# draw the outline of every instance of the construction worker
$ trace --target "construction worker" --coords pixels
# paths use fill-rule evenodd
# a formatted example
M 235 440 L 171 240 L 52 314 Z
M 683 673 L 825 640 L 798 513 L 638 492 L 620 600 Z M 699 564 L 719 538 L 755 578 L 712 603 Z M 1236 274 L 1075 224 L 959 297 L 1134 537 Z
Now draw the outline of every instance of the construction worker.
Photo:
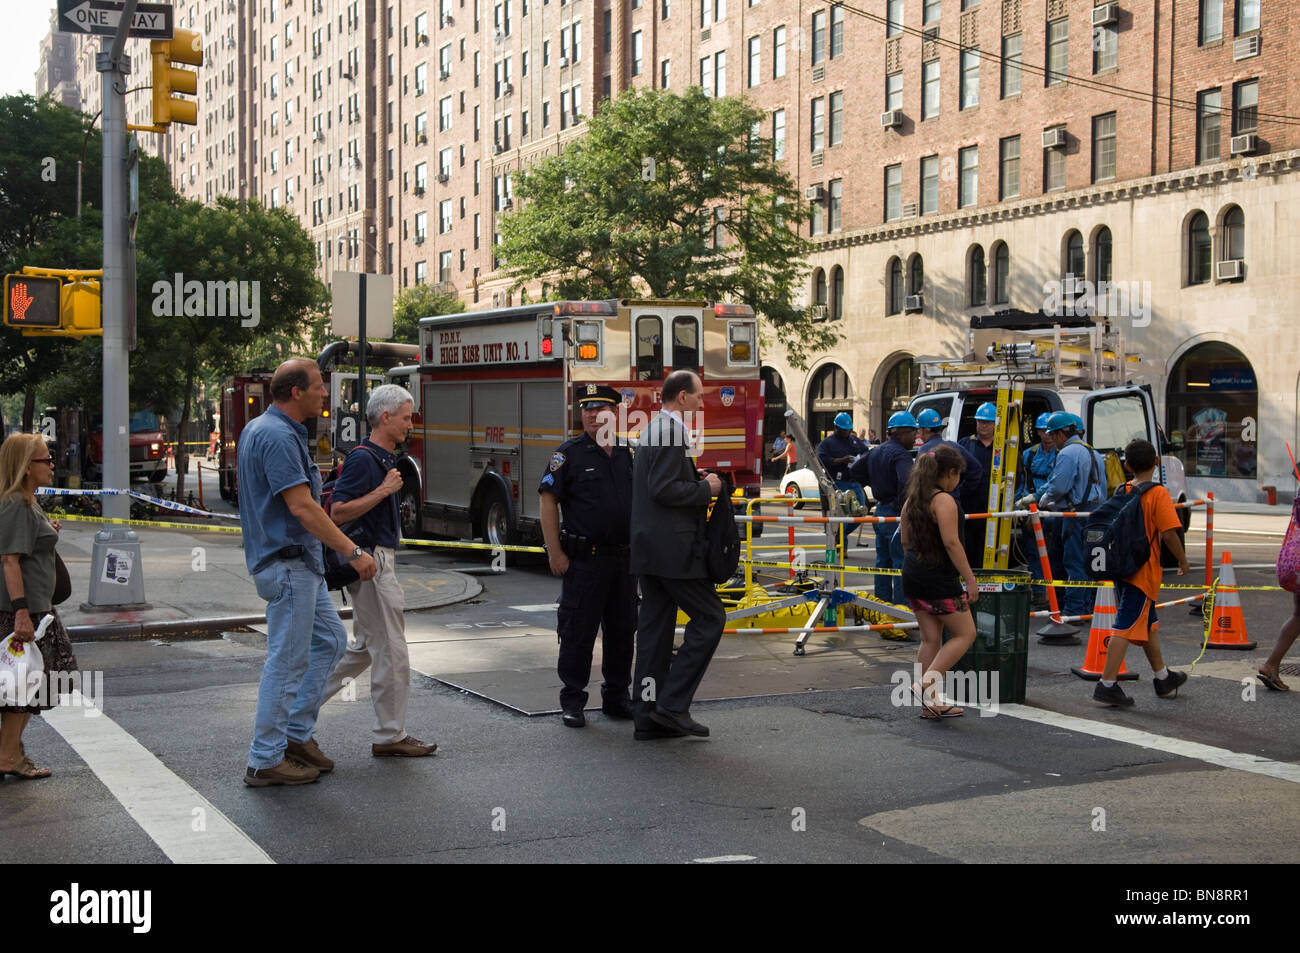
M 1105 495 L 1105 466 L 1101 455 L 1089 449 L 1078 436 L 1075 416 L 1063 411 L 1051 413 L 1046 423 L 1046 429 L 1053 437 L 1057 452 L 1053 469 L 1039 501 L 1039 508 L 1050 511 L 1090 511 L 1103 502 Z M 1062 560 L 1066 579 L 1072 582 L 1089 581 L 1084 540 L 1084 519 L 1068 517 L 1056 521 L 1063 524 L 1057 531 L 1061 540 Z M 1061 609 L 1068 615 L 1081 615 L 1092 612 L 1094 593 L 1092 588 L 1072 588 L 1065 588 Z
M 873 515 L 883 517 L 900 516 L 906 484 L 912 468 L 912 452 L 917 430 L 917 420 L 907 411 L 898 411 L 889 418 L 886 430 L 887 440 L 872 450 L 867 460 L 868 480 L 877 503 Z M 901 571 L 904 557 L 901 541 L 897 536 L 898 523 L 873 523 L 876 540 L 875 568 Z M 904 604 L 901 576 L 877 575 L 875 579 L 875 594 L 878 599 L 899 604 Z
M 851 471 L 854 465 L 869 450 L 866 443 L 854 435 L 852 417 L 846 412 L 840 412 L 833 420 L 834 432 L 821 441 L 817 448 L 817 455 L 827 474 L 837 489 L 853 491 L 864 511 L 866 506 L 866 494 L 861 482 L 855 479 Z
M 927 408 L 917 415 L 919 447 L 918 454 L 931 452 L 940 445 L 950 446 L 961 454 L 965 462 L 965 468 L 954 494 L 960 501 L 965 490 L 983 478 L 983 468 L 978 460 L 960 444 L 943 439 L 942 434 L 943 420 L 933 408 Z
M 1035 431 L 1041 442 L 1027 448 L 1022 455 L 1018 475 L 1017 509 L 1022 509 L 1032 502 L 1036 502 L 1045 490 L 1055 462 L 1057 453 L 1054 439 L 1046 429 L 1051 413 L 1044 412 L 1035 419 Z M 1022 527 L 1021 544 L 1028 568 L 1035 580 L 1043 577 L 1032 520 L 1026 519 Z M 1059 542 L 1055 538 L 1057 520 L 1043 520 L 1041 524 L 1054 578 L 1061 572 Z M 1035 587 L 1032 591 L 1035 602 L 1047 600 L 1044 587 Z
M 987 513 L 993 454 L 993 444 L 997 421 L 997 406 L 991 402 L 985 402 L 978 407 L 974 416 L 976 432 L 958 442 L 980 465 L 982 474 L 979 480 L 964 485 L 959 498 L 963 508 L 967 513 Z M 985 533 L 986 519 L 968 519 L 964 534 L 964 543 L 971 568 L 978 569 L 984 566 Z

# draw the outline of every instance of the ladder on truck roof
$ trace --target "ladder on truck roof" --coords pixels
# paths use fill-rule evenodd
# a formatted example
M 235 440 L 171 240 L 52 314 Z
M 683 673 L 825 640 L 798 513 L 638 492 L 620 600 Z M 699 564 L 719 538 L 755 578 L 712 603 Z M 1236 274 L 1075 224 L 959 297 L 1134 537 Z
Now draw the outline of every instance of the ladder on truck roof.
M 1093 389 L 1126 384 L 1140 362 L 1139 357 L 1125 353 L 1122 333 L 1105 323 L 1077 322 L 1028 327 L 1023 317 L 1003 322 L 997 316 L 974 316 L 967 340 L 967 349 L 963 358 L 917 358 L 921 393 L 997 386 L 1008 375 L 1024 379 L 1028 385 L 1037 384 L 1059 390 L 1067 388 Z

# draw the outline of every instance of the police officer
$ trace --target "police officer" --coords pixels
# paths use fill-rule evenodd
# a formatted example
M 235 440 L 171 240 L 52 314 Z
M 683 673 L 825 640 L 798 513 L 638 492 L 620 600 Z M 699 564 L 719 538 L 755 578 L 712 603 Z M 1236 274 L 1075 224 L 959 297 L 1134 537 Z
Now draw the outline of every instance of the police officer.
M 898 411 L 888 419 L 885 442 L 872 449 L 867 459 L 869 483 L 877 503 L 873 516 L 900 516 L 907 481 L 913 464 L 912 451 L 917 429 L 917 420 L 907 411 Z M 901 570 L 904 556 L 896 522 L 872 524 L 876 535 L 875 568 Z M 878 599 L 899 604 L 904 604 L 901 577 L 878 574 L 875 579 L 875 594 Z
M 974 416 L 976 432 L 959 441 L 961 447 L 979 462 L 982 469 L 982 476 L 965 487 L 960 500 L 965 513 L 983 513 L 989 510 L 988 502 L 991 480 L 993 445 L 997 421 L 997 406 L 991 402 L 985 402 L 978 407 Z M 964 537 L 965 549 L 972 569 L 978 569 L 984 566 L 985 535 L 987 519 L 974 520 L 968 519 Z
M 633 462 L 629 448 L 617 444 L 615 408 L 621 401 L 618 391 L 606 385 L 581 384 L 576 397 L 581 409 L 583 433 L 557 447 L 539 484 L 541 520 L 551 573 L 563 578 L 557 624 L 560 647 L 557 670 L 563 686 L 559 694 L 565 727 L 584 727 L 594 643 L 598 627 L 603 629 L 602 712 L 614 718 L 631 719 L 630 689 L 637 613 L 636 581 L 629 571 L 629 549 Z

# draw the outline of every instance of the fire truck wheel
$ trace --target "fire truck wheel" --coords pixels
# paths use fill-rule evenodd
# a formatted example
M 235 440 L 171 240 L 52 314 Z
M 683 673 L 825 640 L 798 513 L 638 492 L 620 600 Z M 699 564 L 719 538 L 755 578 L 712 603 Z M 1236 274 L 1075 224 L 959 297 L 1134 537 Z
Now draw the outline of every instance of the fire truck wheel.
M 401 535 L 405 538 L 415 538 L 418 534 L 418 516 L 419 508 L 416 492 L 409 486 L 404 486 L 400 496 L 399 509 Z
M 509 524 L 509 506 L 503 493 L 498 487 L 488 489 L 481 516 L 481 535 L 485 543 L 495 546 L 513 545 L 517 543 L 517 539 Z M 514 564 L 514 554 L 506 553 L 507 565 Z

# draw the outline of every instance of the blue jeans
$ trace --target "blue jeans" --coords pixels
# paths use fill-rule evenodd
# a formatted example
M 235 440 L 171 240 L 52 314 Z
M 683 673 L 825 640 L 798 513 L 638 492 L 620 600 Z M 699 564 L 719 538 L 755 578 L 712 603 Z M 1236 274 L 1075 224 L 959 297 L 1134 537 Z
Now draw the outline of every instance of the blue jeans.
M 879 569 L 889 569 L 902 570 L 904 555 L 900 538 L 897 534 L 899 523 L 872 523 L 875 534 L 876 550 L 875 567 Z M 876 575 L 874 586 L 875 595 L 877 599 L 905 605 L 902 589 L 902 581 L 900 576 Z M 899 516 L 899 510 L 895 505 L 882 503 L 876 506 L 873 515 L 884 517 Z
M 259 595 L 267 601 L 267 658 L 259 685 L 254 737 L 249 754 L 249 766 L 258 769 L 275 767 L 283 758 L 287 740 L 306 742 L 311 738 L 329 676 L 346 651 L 346 633 L 322 577 L 306 567 L 301 559 L 277 560 L 253 576 Z
M 1077 518 L 1067 518 L 1058 521 L 1063 524 L 1060 530 L 1063 547 L 1063 559 L 1066 578 L 1070 581 L 1091 581 L 1086 569 L 1087 563 L 1087 555 L 1084 537 L 1084 520 Z M 1092 612 L 1095 594 L 1095 590 L 1091 588 L 1065 588 L 1061 603 L 1063 613 L 1069 615 L 1080 615 Z

